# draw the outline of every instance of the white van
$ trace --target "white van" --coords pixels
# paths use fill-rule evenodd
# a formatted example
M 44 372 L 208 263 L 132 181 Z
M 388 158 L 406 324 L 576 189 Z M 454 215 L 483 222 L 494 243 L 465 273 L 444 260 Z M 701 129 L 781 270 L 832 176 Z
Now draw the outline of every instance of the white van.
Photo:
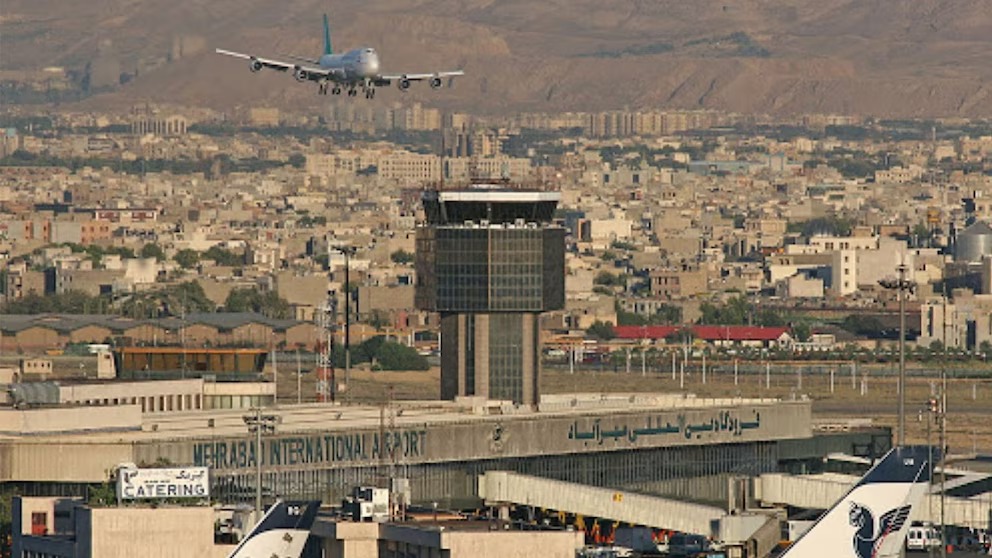
M 906 541 L 906 550 L 918 550 L 925 551 L 934 548 L 939 548 L 941 544 L 941 540 L 939 534 L 935 528 L 931 526 L 911 526 L 908 531 Z

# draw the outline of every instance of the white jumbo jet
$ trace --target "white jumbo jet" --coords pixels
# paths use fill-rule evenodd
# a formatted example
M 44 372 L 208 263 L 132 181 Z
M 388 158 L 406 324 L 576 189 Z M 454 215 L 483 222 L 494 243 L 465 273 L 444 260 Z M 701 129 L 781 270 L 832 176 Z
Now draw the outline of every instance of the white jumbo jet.
M 303 551 L 320 507 L 320 501 L 289 502 L 278 501 L 271 507 L 249 533 L 234 549 L 228 558 L 299 558 Z
M 829 510 L 804 534 L 782 554 L 780 558 L 894 558 L 900 555 L 910 523 L 909 518 L 913 508 L 920 503 L 929 485 L 932 467 L 931 460 L 939 460 L 939 450 L 924 446 L 904 446 L 894 448 L 880 461 L 838 502 Z
M 216 49 L 216 53 L 248 60 L 250 71 L 255 72 L 268 68 L 283 72 L 291 71 L 296 80 L 301 82 L 312 81 L 317 82 L 319 94 L 327 95 L 328 91 L 335 95 L 341 94 L 344 89 L 349 96 L 356 96 L 360 87 L 368 99 L 374 98 L 376 87 L 387 86 L 396 81 L 401 91 L 406 91 L 414 81 L 427 80 L 432 88 L 437 89 L 442 87 L 444 77 L 452 81 L 454 77 L 465 75 L 461 70 L 426 73 L 380 74 L 379 56 L 375 49 L 366 47 L 354 49 L 341 54 L 333 54 L 328 21 L 326 13 L 323 18 L 324 30 L 324 53 L 316 60 L 289 55 L 285 55 L 291 62 L 220 49 Z

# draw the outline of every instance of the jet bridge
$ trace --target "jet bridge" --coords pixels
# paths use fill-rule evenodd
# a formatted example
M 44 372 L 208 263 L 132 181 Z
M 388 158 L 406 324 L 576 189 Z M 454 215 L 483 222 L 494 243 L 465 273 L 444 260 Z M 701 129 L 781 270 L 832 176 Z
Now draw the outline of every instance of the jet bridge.
M 762 505 L 769 506 L 787 505 L 807 509 L 827 509 L 847 494 L 860 477 L 832 473 L 798 476 L 779 473 L 762 474 L 755 479 L 754 496 Z M 944 497 L 944 516 L 947 524 L 976 528 L 988 528 L 992 517 L 992 493 L 969 498 Z M 941 515 L 940 486 L 932 485 L 922 504 L 912 511 L 912 520 L 940 523 Z M 952 487 L 949 480 L 948 491 Z M 971 482 L 977 477 L 970 477 Z
M 514 504 L 545 508 L 650 527 L 676 530 L 682 532 L 710 535 L 715 531 L 719 519 L 725 515 L 725 511 L 720 508 L 641 494 L 541 478 L 504 471 L 490 471 L 479 476 L 479 494 L 488 505 Z

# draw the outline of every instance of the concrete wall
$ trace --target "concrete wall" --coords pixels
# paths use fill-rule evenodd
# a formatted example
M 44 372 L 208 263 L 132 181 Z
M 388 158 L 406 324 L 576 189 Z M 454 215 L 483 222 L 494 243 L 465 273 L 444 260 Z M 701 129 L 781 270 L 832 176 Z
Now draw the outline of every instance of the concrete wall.
M 584 534 L 580 531 L 496 531 L 482 530 L 478 524 L 460 525 L 456 522 L 439 526 L 432 524 L 391 524 L 334 522 L 317 520 L 312 533 L 319 538 L 328 558 L 389 558 L 396 557 L 441 558 L 526 558 L 537 556 L 544 558 L 573 558 L 577 550 L 584 546 Z
M 320 538 L 322 547 L 326 554 L 327 558 L 379 558 L 378 547 L 380 524 L 374 523 L 335 522 L 318 520 L 313 527 L 312 535 Z
M 442 548 L 448 548 L 450 558 L 526 558 L 537 556 L 544 558 L 573 558 L 578 550 L 584 546 L 584 534 L 580 531 L 495 531 L 469 532 L 447 531 L 442 534 Z
M 137 556 L 144 558 L 224 558 L 234 546 L 213 544 L 215 514 L 212 507 L 158 507 L 90 508 L 79 502 L 63 502 L 59 508 L 70 513 L 57 525 L 54 521 L 54 510 L 59 498 L 17 498 L 14 503 L 16 515 L 14 522 L 17 532 L 14 538 L 15 555 L 26 553 L 56 557 L 89 558 L 129 558 Z M 48 527 L 46 535 L 31 536 L 31 514 L 35 512 L 47 513 Z
M 97 558 L 131 558 L 137 556 L 145 558 L 186 558 L 202 556 L 216 556 L 213 540 L 214 514 L 212 507 L 179 507 L 175 508 L 102 508 L 89 510 L 83 509 L 80 520 L 84 522 L 88 519 L 92 529 L 92 557 Z
M 185 380 L 167 380 L 151 382 L 126 382 L 83 384 L 69 384 L 61 385 L 59 389 L 60 403 L 77 403 L 87 401 L 101 402 L 108 399 L 108 404 L 119 404 L 126 401 L 136 400 L 145 397 L 165 395 L 196 395 L 204 393 L 204 383 L 202 379 L 189 379 Z M 112 403 L 115 399 L 119 403 Z
M 20 434 L 38 434 L 89 431 L 125 430 L 138 430 L 141 426 L 141 418 L 140 407 L 133 405 L 122 405 L 113 407 L 13 409 L 14 408 L 0 409 L 0 433 L 15 435 Z
M 109 477 L 111 468 L 119 463 L 132 461 L 131 448 L 125 444 L 70 442 L 38 442 L 0 443 L 0 481 L 27 481 L 50 482 L 54 480 L 61 482 L 105 482 Z

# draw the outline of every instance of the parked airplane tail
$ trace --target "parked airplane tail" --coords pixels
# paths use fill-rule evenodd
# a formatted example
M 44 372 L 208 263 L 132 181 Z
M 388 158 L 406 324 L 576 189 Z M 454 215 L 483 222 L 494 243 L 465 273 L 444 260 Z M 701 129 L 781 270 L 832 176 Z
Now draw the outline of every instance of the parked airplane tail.
M 328 55 L 333 54 L 330 32 L 329 23 L 327 14 L 324 14 L 323 17 L 324 39 L 324 55 Z
M 929 485 L 933 462 L 939 461 L 939 450 L 928 446 L 904 446 L 893 449 L 880 461 L 839 501 L 829 510 L 783 554 L 783 558 L 886 558 L 899 556 L 910 524 L 909 518 L 913 507 L 919 504 Z
M 320 506 L 320 501 L 292 502 L 279 501 L 273 505 L 230 555 L 229 558 L 299 558 L 307 541 Z

